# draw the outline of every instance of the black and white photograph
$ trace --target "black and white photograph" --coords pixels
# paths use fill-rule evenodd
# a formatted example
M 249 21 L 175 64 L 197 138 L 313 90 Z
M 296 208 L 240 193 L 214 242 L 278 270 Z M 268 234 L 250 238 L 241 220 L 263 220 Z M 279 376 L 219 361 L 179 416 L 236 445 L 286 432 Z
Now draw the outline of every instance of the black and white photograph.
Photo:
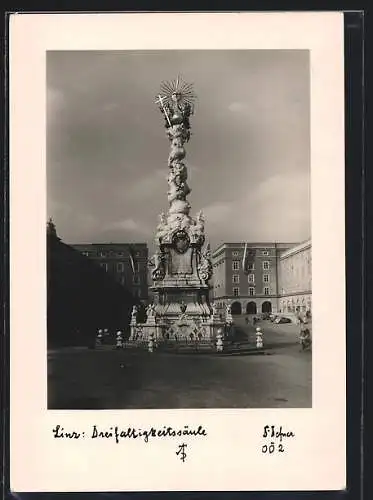
M 343 15 L 339 13 L 179 13 L 57 14 L 15 15 L 10 24 L 11 91 L 10 96 L 10 226 L 11 488 L 16 492 L 321 491 L 346 487 L 346 340 Z
M 53 409 L 269 408 L 303 408 L 312 406 L 312 253 L 310 215 L 310 59 L 309 50 L 287 50 L 169 51 L 51 51 L 47 53 L 47 135 L 48 379 L 48 408 Z

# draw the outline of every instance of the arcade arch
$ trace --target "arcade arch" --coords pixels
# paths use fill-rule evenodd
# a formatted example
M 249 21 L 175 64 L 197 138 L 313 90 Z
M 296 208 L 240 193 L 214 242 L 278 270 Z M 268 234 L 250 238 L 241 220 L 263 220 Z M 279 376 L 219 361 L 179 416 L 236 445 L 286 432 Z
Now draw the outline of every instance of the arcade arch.
M 255 302 L 253 301 L 249 302 L 248 301 L 246 308 L 246 314 L 257 314 L 257 307 Z
M 242 313 L 242 307 L 240 302 L 236 301 L 231 304 L 231 314 L 234 315 L 241 315 Z
M 271 313 L 272 311 L 272 307 L 271 303 L 272 302 L 266 301 L 262 303 L 262 313 Z

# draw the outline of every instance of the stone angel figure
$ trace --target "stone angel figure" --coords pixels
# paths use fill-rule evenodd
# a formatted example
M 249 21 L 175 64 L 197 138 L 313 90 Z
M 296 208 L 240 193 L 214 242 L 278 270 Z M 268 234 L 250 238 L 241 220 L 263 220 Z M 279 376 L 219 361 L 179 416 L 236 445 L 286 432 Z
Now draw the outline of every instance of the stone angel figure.
M 202 211 L 199 211 L 196 216 L 196 225 L 203 234 L 204 231 L 204 224 L 205 220 L 204 215 Z
M 180 92 L 177 91 L 172 93 L 171 99 L 165 106 L 165 110 L 169 116 L 170 122 L 173 125 L 183 124 L 186 129 L 190 129 L 190 123 L 189 118 L 193 111 L 192 107 L 189 103 L 184 101 Z
M 155 307 L 154 303 L 152 303 L 148 305 L 146 312 L 148 317 L 151 317 L 155 315 Z
M 164 212 L 161 212 L 160 216 L 159 214 L 160 224 L 158 225 L 163 226 L 167 224 L 167 220 L 166 216 Z
M 154 254 L 153 258 L 154 262 L 154 269 L 152 272 L 152 279 L 155 281 L 159 281 L 163 279 L 165 275 L 164 256 L 162 252 L 159 251 Z
M 190 229 L 192 241 L 195 243 L 199 242 L 202 246 L 204 242 L 204 220 L 202 214 L 202 212 L 198 212 L 198 213 Z
M 168 232 L 168 224 L 166 216 L 164 212 L 162 212 L 159 216 L 160 221 L 157 227 L 156 232 L 156 239 L 159 240 Z

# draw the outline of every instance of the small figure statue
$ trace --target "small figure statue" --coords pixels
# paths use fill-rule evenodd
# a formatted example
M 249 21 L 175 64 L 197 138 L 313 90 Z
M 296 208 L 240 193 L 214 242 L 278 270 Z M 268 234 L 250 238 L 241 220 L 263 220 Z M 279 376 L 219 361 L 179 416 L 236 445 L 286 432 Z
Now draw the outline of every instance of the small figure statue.
M 217 352 L 222 352 L 223 350 L 223 332 L 221 328 L 220 327 L 217 331 L 216 340 L 216 348 Z
M 202 245 L 204 241 L 204 218 L 202 213 L 200 210 L 197 215 L 195 220 L 193 226 L 191 226 L 191 230 L 192 238 L 195 242 L 199 241 Z
M 191 105 L 183 100 L 183 96 L 181 92 L 176 91 L 171 94 L 171 100 L 165 103 L 161 103 L 160 107 L 161 111 L 165 116 L 166 120 L 165 124 L 167 128 L 177 125 L 183 125 L 186 129 L 190 129 L 190 125 L 189 118 L 192 113 Z
M 159 214 L 160 221 L 160 225 L 164 226 L 165 225 L 167 224 L 167 220 L 166 216 L 164 212 L 161 212 L 160 216 Z
M 123 347 L 123 341 L 122 332 L 120 331 L 118 331 L 116 335 L 116 349 L 122 349 Z
M 256 347 L 259 349 L 263 348 L 263 335 L 261 329 L 261 327 L 257 327 L 256 330 Z
M 212 315 L 214 316 L 218 315 L 218 310 L 217 305 L 214 301 L 211 305 L 212 311 Z
M 151 317 L 155 316 L 155 306 L 152 302 L 147 308 L 146 313 L 148 318 Z
M 134 305 L 132 310 L 131 317 L 131 321 L 132 323 L 136 323 L 137 321 L 138 306 L 136 305 Z
M 201 210 L 197 213 L 196 218 L 197 223 L 203 226 L 205 221 L 204 215 L 202 210 Z
M 52 218 L 50 217 L 47 223 L 47 234 L 48 236 L 52 236 L 56 237 L 57 236 L 56 227 L 54 223 Z
M 226 323 L 230 328 L 233 324 L 233 320 L 231 308 L 231 304 L 229 303 L 226 304 L 226 308 L 225 321 Z
M 153 271 L 152 272 L 152 279 L 155 281 L 159 281 L 163 279 L 165 275 L 164 262 L 164 257 L 163 252 L 159 251 L 154 254 L 154 263 L 155 267 Z
M 167 234 L 168 230 L 168 225 L 166 216 L 163 211 L 158 218 L 160 218 L 160 222 L 157 227 L 156 232 L 156 241 L 158 242 Z

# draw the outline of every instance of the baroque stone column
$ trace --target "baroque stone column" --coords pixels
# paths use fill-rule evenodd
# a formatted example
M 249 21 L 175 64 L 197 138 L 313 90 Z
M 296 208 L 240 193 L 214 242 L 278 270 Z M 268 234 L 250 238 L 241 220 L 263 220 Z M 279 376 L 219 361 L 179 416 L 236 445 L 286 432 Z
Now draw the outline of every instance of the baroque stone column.
M 167 323 L 176 321 L 181 313 L 181 304 L 185 304 L 186 308 L 182 313 L 182 317 L 204 322 L 210 316 L 209 295 L 209 281 L 212 275 L 211 252 L 205 236 L 204 217 L 200 210 L 194 218 L 190 214 L 191 207 L 187 199 L 191 191 L 187 182 L 188 178 L 185 145 L 191 138 L 190 118 L 193 113 L 195 96 L 191 85 L 183 82 L 179 78 L 175 81 L 163 83 L 156 102 L 164 118 L 164 125 L 170 145 L 168 160 L 168 209 L 167 213 L 161 213 L 155 236 L 157 250 L 151 261 L 153 285 L 152 289 L 155 299 L 156 316 Z

